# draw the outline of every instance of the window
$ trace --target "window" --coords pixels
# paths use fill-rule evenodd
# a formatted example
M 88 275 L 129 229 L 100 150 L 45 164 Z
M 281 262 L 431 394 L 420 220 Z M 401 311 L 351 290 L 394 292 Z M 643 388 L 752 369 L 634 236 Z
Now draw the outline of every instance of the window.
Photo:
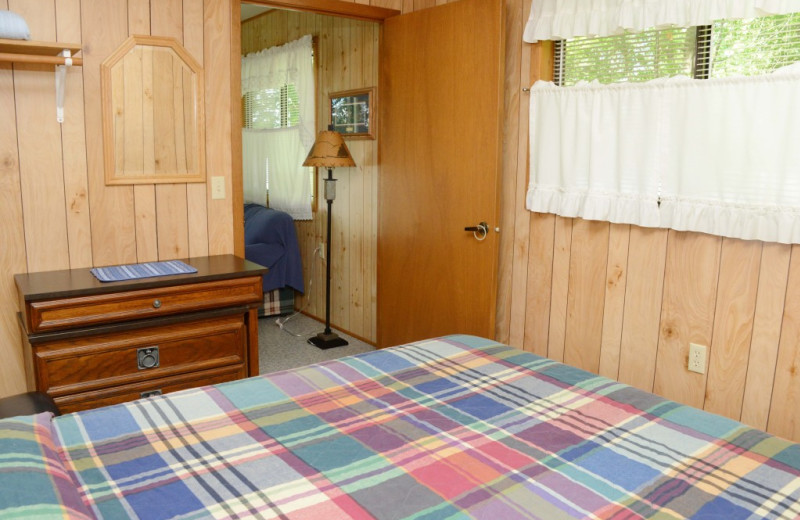
M 285 128 L 299 125 L 300 116 L 300 107 L 299 98 L 295 85 L 289 84 L 277 89 L 267 89 L 246 93 L 243 98 L 244 122 L 245 128 L 259 130 Z M 308 173 L 309 180 L 311 187 L 312 207 L 316 209 L 315 195 L 316 194 L 314 168 L 304 168 Z M 267 197 L 266 202 L 269 206 L 269 192 L 270 170 L 269 158 L 266 158 L 266 185 Z
M 278 89 L 265 89 L 260 91 L 247 93 L 244 97 L 245 127 L 253 129 L 272 129 L 299 125 L 299 101 L 295 85 L 291 84 Z
M 558 85 L 569 86 L 581 81 L 597 80 L 603 83 L 646 81 L 661 77 L 684 75 L 701 79 L 767 73 L 800 60 L 800 13 L 744 20 L 720 20 L 711 25 L 688 28 L 672 28 L 598 38 L 582 37 L 557 42 L 555 52 L 554 80 Z

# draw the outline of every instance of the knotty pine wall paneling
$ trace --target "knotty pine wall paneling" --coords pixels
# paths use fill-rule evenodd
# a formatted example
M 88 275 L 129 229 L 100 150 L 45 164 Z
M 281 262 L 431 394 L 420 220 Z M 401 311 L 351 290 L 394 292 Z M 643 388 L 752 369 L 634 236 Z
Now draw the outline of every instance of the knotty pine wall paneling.
M 669 234 L 658 344 L 657 349 L 655 380 L 652 391 L 674 400 L 702 408 L 705 396 L 706 374 L 697 374 L 684 369 L 688 356 L 689 342 L 711 346 L 717 283 L 719 272 L 719 258 L 722 239 L 718 237 L 706 237 L 698 234 L 682 233 L 669 230 Z
M 48 74 L 53 82 L 53 74 L 45 72 L 53 67 L 28 65 L 14 65 L 14 88 L 16 107 L 20 175 L 23 212 L 26 224 L 24 230 L 29 269 L 43 271 L 69 267 L 69 250 L 67 240 L 67 221 L 64 214 L 65 191 L 62 146 L 53 147 L 49 153 L 42 153 L 42 148 L 45 143 L 61 142 L 61 128 L 55 117 L 55 100 L 53 96 L 44 103 L 41 98 L 41 76 Z M 27 19 L 32 33 L 40 34 L 42 40 L 53 41 L 57 40 L 56 29 L 55 4 L 49 0 L 9 0 L 9 8 Z
M 84 57 L 83 74 L 84 79 L 85 125 L 87 138 L 87 154 L 93 261 L 94 265 L 109 265 L 137 262 L 137 247 L 133 190 L 131 186 L 105 186 L 102 132 L 102 110 L 100 102 L 101 87 L 100 78 L 100 64 L 128 37 L 127 1 L 81 0 L 82 53 Z M 73 92 L 67 92 L 66 96 L 72 96 Z
M 788 277 L 791 248 L 777 244 L 763 244 L 760 269 L 758 277 L 757 295 L 746 380 L 744 386 L 745 390 L 740 421 L 766 430 L 772 395 L 772 381 L 775 373 L 782 323 Z
M 622 309 L 622 335 L 620 341 L 619 365 L 617 369 L 619 381 L 644 389 L 652 390 L 655 373 L 664 278 L 668 234 L 667 230 L 656 230 L 631 226 L 629 240 L 625 305 Z
M 134 221 L 137 244 L 137 261 L 144 262 L 158 261 L 158 239 L 156 209 L 155 185 L 146 185 L 140 184 L 133 186 L 134 205 L 135 209 Z M 149 0 L 128 0 L 128 31 L 132 34 L 151 35 L 151 27 L 150 4 Z M 139 154 L 132 154 L 132 159 L 137 160 L 142 165 L 142 169 L 149 168 L 154 171 L 155 152 L 152 146 L 147 146 L 143 144 Z M 140 101 L 143 112 L 143 125 L 147 128 L 152 127 L 152 100 L 144 97 Z M 152 52 L 146 52 L 142 57 L 141 67 L 152 68 Z M 125 78 L 136 77 L 136 75 L 126 73 Z M 152 144 L 152 139 L 148 137 L 142 140 Z M 147 88 L 151 88 L 151 81 L 143 80 L 148 82 Z M 150 80 L 152 75 L 145 75 Z
M 10 123 L 0 127 L 0 271 L 4 273 L 0 285 L 0 397 L 26 391 L 21 346 L 17 320 L 17 297 L 12 274 L 17 273 L 97 266 L 210 254 L 234 253 L 235 245 L 233 187 L 236 180 L 231 129 L 231 63 L 232 35 L 239 30 L 232 27 L 231 10 L 238 11 L 239 3 L 231 0 L 0 0 L 0 9 L 12 9 L 25 18 L 35 40 L 81 43 L 84 66 L 68 68 L 65 101 L 65 123 L 56 123 L 53 67 L 25 64 L 0 64 L 0 109 Z M 132 33 L 175 36 L 205 68 L 207 161 L 207 174 L 224 177 L 228 198 L 212 201 L 206 184 L 155 186 L 104 186 L 102 124 L 100 97 L 100 63 Z M 141 161 L 153 156 L 143 149 Z
M 624 225 L 610 224 L 608 256 L 604 281 L 605 289 L 603 308 L 603 317 L 601 343 L 601 349 L 598 374 L 617 380 L 623 328 L 623 313 L 627 283 L 628 250 L 630 241 L 630 225 Z
M 794 244 L 791 248 L 791 257 L 780 338 L 772 388 L 772 396 L 767 425 L 767 430 L 787 438 L 796 440 L 800 439 L 800 385 L 798 381 L 798 367 L 800 367 L 800 246 Z
M 156 217 L 157 227 L 157 246 L 161 257 L 165 260 L 189 257 L 189 249 L 187 184 L 160 184 L 155 186 Z M 203 32 L 201 27 L 183 27 L 183 0 L 161 0 L 151 3 L 151 34 L 171 37 L 184 44 L 184 32 Z M 154 126 L 156 147 L 160 139 L 174 140 L 174 131 L 159 138 L 159 129 L 164 128 L 172 129 L 171 124 Z M 162 116 L 171 120 L 177 116 L 170 111 Z M 174 158 L 170 163 L 175 164 Z
M 4 346 L 2 354 L 4 363 L 0 363 L 0 395 L 12 394 L 25 387 L 20 333 L 17 325 L 16 308 L 17 297 L 13 277 L 8 273 L 23 272 L 26 268 L 25 244 L 18 143 L 18 130 L 16 124 L 2 124 L 0 128 L 0 220 L 3 224 L 0 228 L 0 272 L 4 273 L 0 279 L 0 345 Z M 12 64 L 0 63 L 0 111 L 9 122 L 16 122 L 17 116 L 14 95 L 14 73 Z M 0 9 L 8 9 L 7 0 L 0 0 Z
M 88 194 L 88 176 L 85 126 L 81 116 L 84 112 L 83 82 L 82 67 L 71 67 L 67 69 L 66 92 L 75 93 L 65 97 L 64 103 L 65 119 L 61 125 L 62 155 L 63 159 L 67 230 L 67 238 L 69 246 L 69 267 L 88 267 L 92 265 L 92 240 L 91 235 Z M 81 19 L 80 0 L 63 0 L 56 3 L 56 31 L 58 40 L 66 42 L 81 42 Z

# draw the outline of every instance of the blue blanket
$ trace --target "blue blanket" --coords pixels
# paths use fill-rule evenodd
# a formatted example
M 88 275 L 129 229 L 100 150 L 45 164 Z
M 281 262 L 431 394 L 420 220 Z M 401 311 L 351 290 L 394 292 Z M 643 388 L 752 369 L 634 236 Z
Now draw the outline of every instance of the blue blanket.
M 267 208 L 258 204 L 245 204 L 244 208 L 245 230 L 245 258 L 269 269 L 268 273 L 264 275 L 263 288 L 265 292 L 284 287 L 290 287 L 300 292 L 304 292 L 304 284 L 300 252 L 293 220 L 287 213 Z

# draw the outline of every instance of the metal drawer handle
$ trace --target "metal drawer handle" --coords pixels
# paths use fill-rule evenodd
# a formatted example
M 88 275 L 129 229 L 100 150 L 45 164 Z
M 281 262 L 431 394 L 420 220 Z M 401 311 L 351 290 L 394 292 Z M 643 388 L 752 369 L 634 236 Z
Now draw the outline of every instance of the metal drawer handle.
M 162 393 L 161 389 L 158 389 L 154 390 L 142 392 L 140 394 L 141 399 L 142 398 L 147 398 L 155 396 L 159 396 L 163 394 Z
M 153 301 L 153 307 L 157 309 L 161 307 L 162 303 L 159 298 Z
M 152 346 L 150 347 L 145 347 L 137 349 L 137 361 L 138 369 L 141 370 L 155 368 L 159 366 L 159 346 Z

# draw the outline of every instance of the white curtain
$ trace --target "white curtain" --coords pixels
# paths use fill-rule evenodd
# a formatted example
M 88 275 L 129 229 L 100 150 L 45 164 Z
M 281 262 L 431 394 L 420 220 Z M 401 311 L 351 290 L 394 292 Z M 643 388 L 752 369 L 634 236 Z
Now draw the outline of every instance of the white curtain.
M 705 25 L 719 19 L 738 19 L 800 11 L 800 0 L 532 0 L 531 12 L 523 36 L 525 42 L 535 42 L 540 40 L 565 39 L 580 36 L 605 36 L 622 33 L 626 30 L 639 31 L 657 27 Z
M 266 172 L 268 166 L 270 181 L 270 207 L 286 212 L 296 220 L 312 220 L 310 180 L 308 173 L 302 166 L 307 153 L 299 137 L 299 130 L 296 126 L 287 128 L 264 130 L 243 129 L 243 174 L 245 181 L 245 201 L 248 201 L 248 191 L 260 189 L 263 196 L 260 203 L 265 204 L 266 195 L 264 188 L 266 181 Z
M 270 207 L 288 213 L 296 220 L 312 220 L 312 197 L 308 171 L 301 166 L 315 139 L 315 110 L 312 37 L 308 35 L 287 44 L 249 54 L 242 59 L 242 95 L 269 89 L 280 89 L 286 85 L 293 84 L 298 94 L 299 108 L 299 126 L 266 130 L 243 129 L 243 155 L 244 199 L 265 204 L 267 167 L 269 172 L 269 195 Z
M 242 138 L 243 172 L 243 198 L 245 203 L 257 203 L 263 205 L 267 205 L 267 167 L 268 153 L 267 146 L 263 144 L 264 139 L 261 131 L 255 130 L 243 129 Z
M 602 85 L 595 83 L 563 88 L 548 82 L 537 82 L 531 90 L 531 173 L 526 205 L 531 211 L 556 213 L 563 216 L 703 232 L 731 237 L 800 244 L 800 62 L 769 75 L 705 80 L 677 77 L 638 84 Z
M 294 84 L 297 90 L 300 106 L 300 138 L 306 151 L 310 150 L 316 137 L 313 64 L 311 57 L 313 52 L 311 35 L 307 35 L 299 39 L 280 46 L 273 47 L 254 53 L 249 54 L 242 59 L 242 95 L 267 89 L 278 89 L 288 84 Z

